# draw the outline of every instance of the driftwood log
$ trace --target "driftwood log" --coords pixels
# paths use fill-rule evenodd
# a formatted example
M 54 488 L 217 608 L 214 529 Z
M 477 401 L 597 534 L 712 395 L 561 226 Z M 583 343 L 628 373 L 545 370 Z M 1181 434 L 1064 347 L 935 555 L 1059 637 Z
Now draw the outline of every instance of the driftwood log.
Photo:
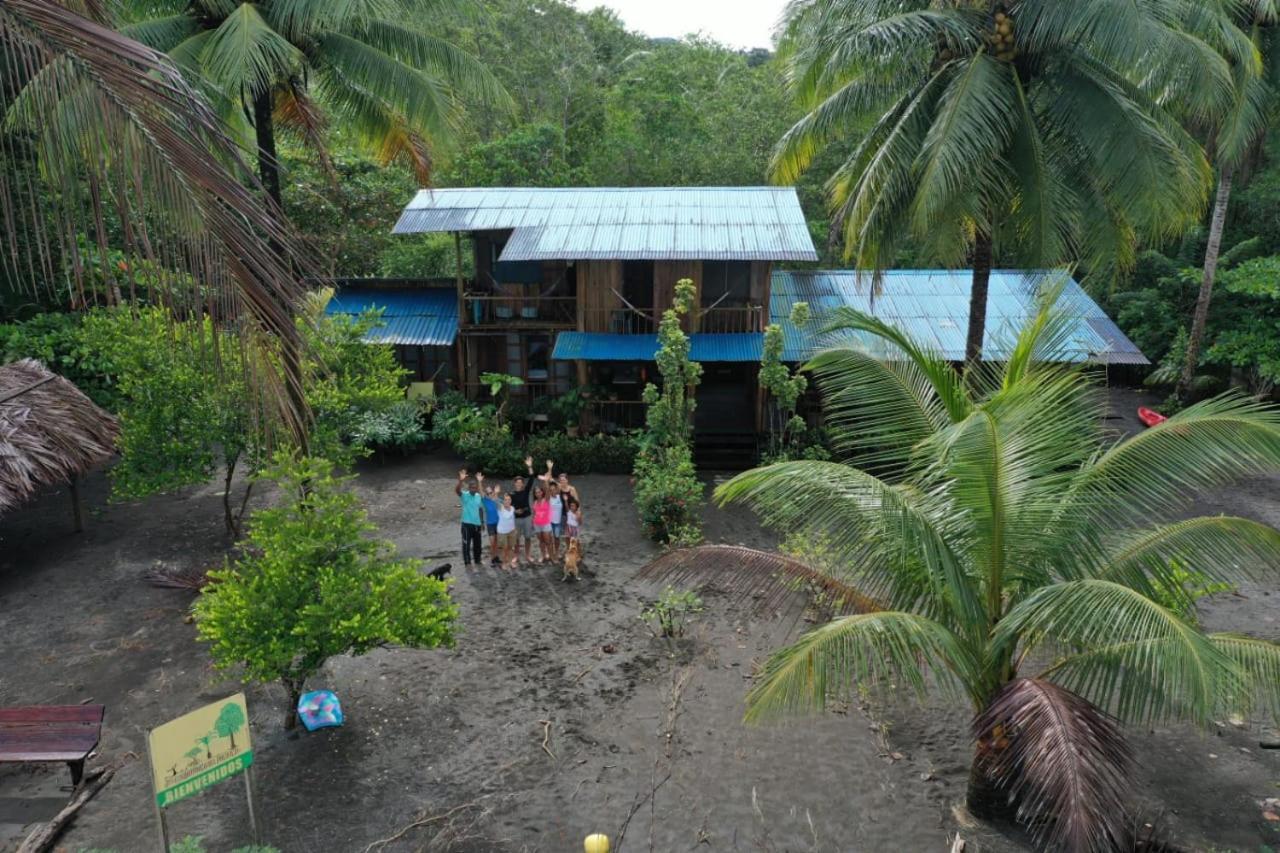
M 63 829 L 73 820 L 78 811 L 98 793 L 112 779 L 118 767 L 110 766 L 88 770 L 70 802 L 50 821 L 37 827 L 19 846 L 16 853 L 45 853 L 52 848 L 54 842 Z

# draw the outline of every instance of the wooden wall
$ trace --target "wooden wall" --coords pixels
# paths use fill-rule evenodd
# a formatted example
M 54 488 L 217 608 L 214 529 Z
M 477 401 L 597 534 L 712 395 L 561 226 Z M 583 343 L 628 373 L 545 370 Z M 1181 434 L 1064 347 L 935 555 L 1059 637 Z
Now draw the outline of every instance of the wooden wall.
M 686 278 L 692 279 L 698 291 L 694 302 L 695 306 L 700 304 L 702 281 L 702 261 L 674 260 L 668 261 L 660 260 L 654 263 L 654 306 L 656 318 L 661 318 L 662 314 L 673 305 L 676 282 Z
M 578 261 L 576 267 L 576 283 L 578 294 L 578 327 L 580 331 L 597 332 L 609 332 L 609 312 L 621 308 L 622 304 L 619 294 L 622 290 L 622 262 L 615 260 L 602 261 Z
M 764 306 L 766 313 L 770 302 L 771 261 L 752 261 L 750 275 L 750 301 L 752 305 Z

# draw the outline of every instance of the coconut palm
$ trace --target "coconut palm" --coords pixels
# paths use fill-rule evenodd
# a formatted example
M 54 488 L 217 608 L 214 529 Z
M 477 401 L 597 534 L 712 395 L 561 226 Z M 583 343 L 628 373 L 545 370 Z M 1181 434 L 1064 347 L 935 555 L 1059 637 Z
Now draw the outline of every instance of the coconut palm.
M 244 353 L 263 407 L 277 407 L 299 442 L 305 440 L 306 407 L 302 400 L 292 305 L 301 289 L 296 272 L 308 268 L 292 233 L 263 201 L 260 187 L 209 105 L 166 56 L 109 28 L 105 4 L 91 0 L 8 0 L 0 5 L 0 49 L 5 69 L 0 75 L 0 107 L 6 112 L 0 139 L 0 220 L 5 237 L 0 253 L 0 275 L 22 292 L 54 296 L 78 305 L 117 300 L 147 279 L 178 317 L 210 316 L 263 332 L 281 358 L 263 355 L 256 346 Z
M 746 700 L 748 720 L 817 709 L 864 686 L 949 691 L 972 706 L 977 744 L 968 797 L 972 812 L 989 818 L 1015 807 L 1046 844 L 1077 850 L 1107 850 L 1122 843 L 1128 826 L 1122 803 L 1128 754 L 1117 721 L 1188 720 L 1205 724 L 1227 708 L 1280 710 L 1280 645 L 1245 636 L 1203 633 L 1194 621 L 1186 571 L 1224 582 L 1280 577 L 1280 531 L 1244 517 L 1181 518 L 1181 511 L 1198 491 L 1280 466 L 1280 411 L 1231 395 L 1203 402 L 1136 436 L 1115 441 L 1101 427 L 1105 404 L 1082 369 L 1051 361 L 1065 328 L 1047 309 L 1023 331 L 1002 367 L 983 366 L 963 378 L 944 361 L 878 318 L 844 309 L 834 326 L 860 336 L 821 353 L 809 364 L 823 392 L 838 462 L 790 461 L 740 474 L 716 490 L 717 501 L 751 506 L 771 526 L 794 533 L 806 556 L 787 556 L 739 547 L 710 546 L 668 553 L 646 567 L 645 576 L 674 583 L 714 579 L 771 605 L 805 585 L 839 614 L 772 655 Z
M 1218 184 L 1211 213 L 1201 280 L 1183 367 L 1175 391 L 1183 403 L 1187 402 L 1199 362 L 1215 278 L 1227 210 L 1235 176 L 1251 160 L 1256 159 L 1268 125 L 1276 110 L 1275 84 L 1280 78 L 1280 52 L 1275 25 L 1280 19 L 1280 4 L 1275 0 L 1245 0 L 1238 9 L 1239 25 L 1248 32 L 1263 60 L 1262 74 L 1252 74 L 1248 68 L 1235 68 L 1236 83 L 1233 97 L 1210 131 L 1209 149 L 1217 166 Z
M 1206 199 L 1211 175 L 1202 149 L 1170 112 L 1173 104 L 1195 115 L 1209 115 L 1231 90 L 1231 56 L 1240 68 L 1256 68 L 1257 57 L 1247 37 L 1226 23 L 1225 0 L 1155 0 L 1139 4 L 1091 0 L 791 0 L 785 16 L 781 50 L 787 61 L 789 86 L 807 113 L 779 141 L 770 169 L 774 180 L 794 182 L 820 151 L 836 145 L 843 159 L 827 184 L 847 256 L 857 267 L 878 272 L 891 266 L 905 246 L 950 266 L 973 266 L 966 360 L 973 364 L 981 355 L 989 272 L 995 259 L 1031 269 L 1078 261 L 1095 268 L 1132 263 L 1134 238 L 1177 234 L 1198 218 Z
M 331 115 L 352 129 L 383 163 L 405 159 L 426 184 L 431 170 L 433 144 L 447 143 L 456 131 L 464 96 L 505 103 L 506 96 L 497 80 L 469 54 L 425 29 L 420 22 L 463 12 L 467 0 L 259 0 L 250 3 L 227 0 L 127 0 L 120 5 L 120 31 L 169 54 L 196 79 L 206 82 L 220 97 L 228 121 L 247 116 L 256 138 L 262 181 L 278 204 L 280 197 L 275 128 L 282 127 L 298 134 L 327 163 L 324 129 Z

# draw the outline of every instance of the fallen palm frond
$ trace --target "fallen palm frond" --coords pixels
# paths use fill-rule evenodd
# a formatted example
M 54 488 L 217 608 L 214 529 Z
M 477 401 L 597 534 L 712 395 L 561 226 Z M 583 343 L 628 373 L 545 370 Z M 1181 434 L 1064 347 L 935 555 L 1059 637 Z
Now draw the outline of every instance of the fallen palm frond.
M 1084 699 L 1053 683 L 1024 677 L 1007 683 L 973 722 L 973 733 L 988 757 L 987 769 L 990 777 L 1014 796 L 1021 819 L 1028 824 L 1038 843 L 1048 848 L 1081 851 L 1132 849 L 1130 818 L 1123 806 L 1128 788 L 1126 776 L 1132 758 L 1117 721 Z
M 773 609 L 783 604 L 787 598 L 798 591 L 820 594 L 835 613 L 865 613 L 883 610 L 881 604 L 853 587 L 794 558 L 742 546 L 709 545 L 668 551 L 644 567 L 639 574 L 640 579 L 681 585 L 710 586 L 722 589 L 740 599 L 752 599 L 761 610 Z
M 71 382 L 51 372 L 42 364 L 31 358 L 0 367 L 0 513 L 13 509 L 35 496 L 41 488 L 71 482 L 114 455 L 118 426 L 115 418 L 98 407 Z
M 208 575 L 209 567 L 191 567 L 185 568 L 159 567 L 146 571 L 142 577 L 150 585 L 162 588 L 180 589 L 197 592 L 203 589 L 210 581 Z

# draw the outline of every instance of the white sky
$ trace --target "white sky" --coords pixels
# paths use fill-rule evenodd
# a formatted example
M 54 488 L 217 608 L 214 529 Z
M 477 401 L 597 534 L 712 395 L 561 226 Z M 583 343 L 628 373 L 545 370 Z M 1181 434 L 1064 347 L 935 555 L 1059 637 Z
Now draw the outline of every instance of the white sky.
M 577 6 L 584 11 L 601 5 L 615 10 L 629 28 L 654 37 L 681 37 L 690 33 L 701 32 L 731 47 L 747 49 L 755 47 L 771 48 L 774 27 L 786 0 L 575 0 Z

